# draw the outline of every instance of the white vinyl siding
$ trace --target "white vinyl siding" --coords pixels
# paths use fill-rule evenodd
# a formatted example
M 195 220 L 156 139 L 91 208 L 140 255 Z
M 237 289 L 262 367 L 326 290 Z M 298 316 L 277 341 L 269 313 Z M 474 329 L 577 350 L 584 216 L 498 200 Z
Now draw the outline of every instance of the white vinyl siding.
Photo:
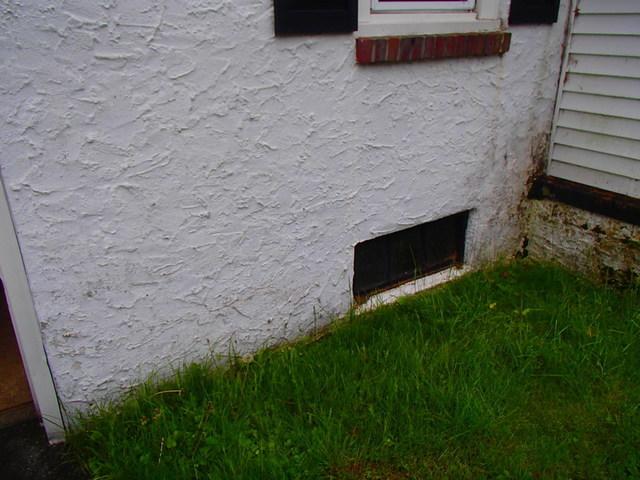
M 548 171 L 551 175 L 634 197 L 640 197 L 640 0 L 579 0 L 573 19 L 568 54 L 565 62 L 553 132 Z

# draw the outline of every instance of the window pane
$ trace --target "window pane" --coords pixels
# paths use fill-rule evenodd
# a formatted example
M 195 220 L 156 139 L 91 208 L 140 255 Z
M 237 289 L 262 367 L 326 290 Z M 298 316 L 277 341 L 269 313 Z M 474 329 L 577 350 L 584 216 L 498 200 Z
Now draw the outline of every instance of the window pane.
M 475 6 L 475 0 L 371 0 L 371 3 L 373 11 L 397 11 L 404 10 L 409 11 L 432 10 L 472 10 Z

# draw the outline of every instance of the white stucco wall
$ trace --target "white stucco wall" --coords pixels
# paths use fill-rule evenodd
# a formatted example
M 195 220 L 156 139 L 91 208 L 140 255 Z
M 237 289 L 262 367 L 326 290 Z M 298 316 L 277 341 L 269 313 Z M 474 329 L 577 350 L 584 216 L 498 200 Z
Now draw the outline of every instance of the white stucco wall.
M 2 115 L 0 165 L 58 393 L 68 409 L 117 393 L 150 372 L 185 359 L 204 357 L 210 350 L 225 351 L 232 337 L 241 351 L 292 336 L 349 308 L 354 245 L 359 241 L 472 208 L 466 256 L 471 265 L 493 255 L 512 252 L 519 242 L 517 211 L 536 141 L 549 131 L 559 67 L 565 9 L 555 27 L 514 27 L 511 51 L 501 57 L 365 67 L 356 66 L 352 35 L 274 38 L 271 0 L 181 1 L 155 2 L 140 0 L 5 1 L 0 4 L 0 107 Z

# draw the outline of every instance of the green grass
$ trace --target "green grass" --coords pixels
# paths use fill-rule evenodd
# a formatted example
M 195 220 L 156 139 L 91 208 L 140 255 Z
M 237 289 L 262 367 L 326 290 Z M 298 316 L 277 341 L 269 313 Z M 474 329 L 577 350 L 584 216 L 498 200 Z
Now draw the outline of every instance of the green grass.
M 640 478 L 640 293 L 637 288 L 622 292 L 595 285 L 554 266 L 522 261 L 471 274 L 450 284 L 366 314 L 338 321 L 320 341 L 308 340 L 259 353 L 249 362 L 234 361 L 230 366 L 192 365 L 180 370 L 171 380 L 143 386 L 118 404 L 105 407 L 80 421 L 68 441 L 94 477 L 121 479 L 244 479 L 325 478 L 348 479 L 462 478 Z

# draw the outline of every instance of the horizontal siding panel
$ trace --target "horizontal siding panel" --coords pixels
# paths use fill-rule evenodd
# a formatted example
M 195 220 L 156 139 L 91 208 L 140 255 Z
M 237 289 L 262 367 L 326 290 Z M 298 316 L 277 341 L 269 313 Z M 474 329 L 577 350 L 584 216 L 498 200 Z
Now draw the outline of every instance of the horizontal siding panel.
M 640 79 L 640 57 L 622 57 L 598 55 L 570 54 L 569 61 L 568 72 L 593 75 L 606 75 L 616 77 L 631 78 Z M 640 37 L 637 41 L 640 42 Z
M 564 79 L 560 86 L 559 109 L 554 123 L 553 142 L 549 155 L 548 174 L 587 185 L 622 194 L 640 198 L 640 0 L 579 0 L 574 19 Z
M 559 126 L 585 131 L 633 139 L 640 139 L 640 121 L 604 115 L 598 115 L 565 110 L 561 110 L 558 117 L 557 124 Z
M 640 181 L 626 177 L 573 165 L 558 161 L 552 161 L 549 166 L 548 173 L 549 175 L 558 177 L 610 191 L 634 197 L 635 198 L 640 198 Z
M 629 14 L 623 15 L 614 14 L 610 15 L 579 15 L 575 17 L 573 33 L 578 34 L 618 35 L 640 35 L 640 15 Z
M 602 13 L 607 14 L 636 13 L 640 13 L 640 1 L 636 0 L 581 0 L 579 4 L 579 10 L 580 14 L 595 14 Z
M 640 166 L 640 141 L 588 132 L 575 130 L 559 127 L 556 132 L 555 143 L 566 145 L 588 150 L 595 151 L 632 159 Z
M 636 99 L 640 99 L 640 79 L 634 79 L 604 76 L 587 75 L 576 73 L 569 73 L 566 78 L 564 87 L 564 91 L 571 92 L 585 93 L 597 95 L 604 95 L 614 97 L 619 97 Z
M 630 159 L 607 154 L 555 143 L 551 157 L 553 161 L 561 161 L 566 163 L 596 170 L 603 171 L 630 178 L 636 179 L 640 179 L 640 162 Z
M 615 56 L 619 56 L 640 57 L 640 36 L 592 35 L 573 35 L 571 40 L 570 53 Z
M 568 110 L 626 118 L 640 120 L 640 100 L 635 100 L 593 95 L 571 92 L 564 92 L 561 99 L 560 108 Z

